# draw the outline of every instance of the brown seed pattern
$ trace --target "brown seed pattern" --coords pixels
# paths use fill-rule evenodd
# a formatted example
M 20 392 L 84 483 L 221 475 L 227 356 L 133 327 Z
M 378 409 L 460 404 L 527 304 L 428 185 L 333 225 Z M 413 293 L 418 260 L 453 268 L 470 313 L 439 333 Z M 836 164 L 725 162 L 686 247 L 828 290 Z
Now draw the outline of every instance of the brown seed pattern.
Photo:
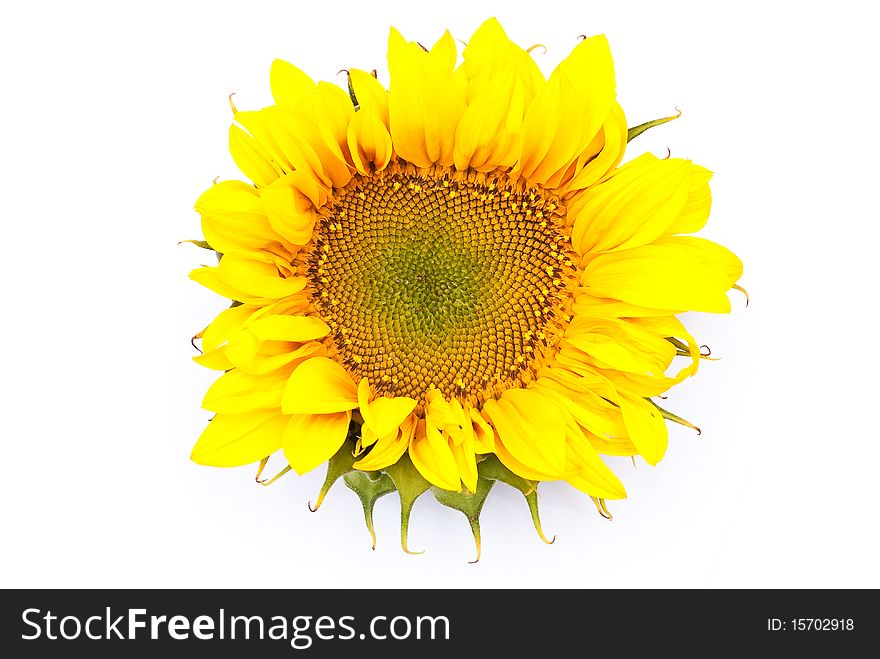
M 332 348 L 356 381 L 365 375 L 378 393 L 411 396 L 423 402 L 428 388 L 435 387 L 445 395 L 480 404 L 486 397 L 524 380 L 547 342 L 546 327 L 555 322 L 573 273 L 568 237 L 561 229 L 565 209 L 560 199 L 548 192 L 479 174 L 454 175 L 446 171 L 393 169 L 367 177 L 357 177 L 322 210 L 306 264 L 310 283 L 307 290 L 321 316 L 331 328 Z

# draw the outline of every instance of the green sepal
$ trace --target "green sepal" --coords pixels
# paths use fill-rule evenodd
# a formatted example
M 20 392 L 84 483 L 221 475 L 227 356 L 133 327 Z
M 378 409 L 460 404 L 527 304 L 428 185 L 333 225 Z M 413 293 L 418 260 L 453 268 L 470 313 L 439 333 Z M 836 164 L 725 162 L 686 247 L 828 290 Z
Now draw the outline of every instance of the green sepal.
M 677 114 L 673 116 L 660 118 L 650 121 L 644 123 L 628 129 L 627 142 L 628 143 L 649 129 L 677 119 L 681 116 L 681 112 L 679 109 Z
M 517 489 L 523 494 L 527 502 L 534 526 L 541 540 L 548 544 L 552 544 L 555 540 L 555 536 L 549 540 L 545 536 L 541 525 L 538 506 L 537 487 L 538 483 L 527 480 L 515 474 L 502 464 L 495 455 L 489 455 L 478 464 L 478 472 L 482 478 L 490 480 L 497 480 Z
M 679 356 L 690 356 L 689 346 L 685 343 L 678 339 L 674 337 L 665 337 L 666 340 L 674 345 L 676 349 L 676 354 Z
M 664 419 L 669 420 L 697 431 L 697 435 L 701 435 L 701 429 L 692 423 L 681 417 L 663 408 L 654 401 L 648 398 L 647 400 L 655 406 L 661 414 Z
M 358 433 L 360 426 L 352 422 L 349 427 L 348 435 L 343 444 L 334 456 L 330 458 L 325 479 L 314 506 L 309 505 L 310 510 L 314 512 L 318 510 L 326 495 L 338 479 L 353 470 L 353 464 L 357 459 L 353 454 L 353 433 Z
M 455 492 L 432 486 L 432 492 L 436 500 L 441 504 L 459 511 L 465 515 L 469 522 L 476 546 L 476 559 L 470 563 L 475 563 L 480 560 L 481 552 L 481 541 L 479 517 L 487 497 L 493 486 L 495 481 L 484 478 L 478 478 L 476 492 Z
M 202 240 L 189 239 L 187 240 L 182 240 L 177 244 L 189 243 L 197 246 L 203 249 L 212 250 L 213 252 L 213 248 L 206 241 Z
M 344 475 L 344 482 L 348 488 L 355 492 L 362 504 L 366 525 L 372 540 L 372 549 L 375 549 L 377 541 L 373 523 L 373 511 L 375 503 L 379 498 L 396 490 L 394 483 L 386 474 L 374 472 L 362 472 L 354 470 Z
M 409 550 L 408 545 L 408 525 L 413 506 L 418 498 L 432 486 L 421 475 L 412 463 L 408 455 L 404 454 L 396 463 L 385 468 L 383 470 L 391 479 L 399 494 L 401 506 L 401 544 L 404 551 L 409 554 L 420 553 Z
M 359 104 L 352 82 L 351 76 L 349 71 L 345 69 L 346 76 L 347 88 L 348 94 L 356 112 L 360 109 Z

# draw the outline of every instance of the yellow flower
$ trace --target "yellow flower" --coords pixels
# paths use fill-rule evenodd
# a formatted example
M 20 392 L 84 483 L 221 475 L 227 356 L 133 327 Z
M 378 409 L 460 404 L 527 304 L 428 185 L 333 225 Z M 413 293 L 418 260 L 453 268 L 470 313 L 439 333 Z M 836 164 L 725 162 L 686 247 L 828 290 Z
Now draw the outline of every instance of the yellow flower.
M 650 400 L 697 371 L 700 349 L 675 315 L 685 311 L 729 312 L 728 293 L 742 273 L 740 259 L 720 245 L 690 235 L 705 225 L 710 209 L 709 171 L 687 160 L 642 155 L 619 167 L 629 138 L 664 119 L 629 130 L 616 96 L 612 57 L 604 36 L 583 39 L 546 79 L 527 52 L 509 41 L 497 20 L 487 20 L 470 39 L 459 66 L 456 44 L 448 32 L 428 51 L 391 30 L 388 48 L 390 88 L 365 71 L 350 69 L 348 93 L 334 84 L 315 82 L 288 62 L 273 62 L 270 79 L 275 105 L 256 111 L 237 111 L 229 136 L 231 155 L 250 183 L 226 180 L 211 187 L 197 200 L 206 245 L 221 255 L 218 265 L 193 270 L 191 278 L 235 302 L 200 333 L 204 353 L 195 361 L 223 373 L 205 395 L 204 407 L 215 413 L 191 454 L 200 465 L 233 466 L 261 462 L 281 448 L 290 468 L 301 474 L 331 462 L 321 498 L 340 476 L 362 499 L 370 532 L 373 502 L 396 489 L 403 505 L 403 545 L 412 501 L 426 491 L 468 515 L 479 547 L 479 512 L 491 486 L 499 480 L 522 490 L 541 534 L 534 491 L 538 481 L 563 480 L 587 494 L 605 514 L 605 500 L 625 497 L 624 487 L 599 456 L 641 456 L 652 465 L 661 459 L 668 443 L 664 418 L 684 422 Z

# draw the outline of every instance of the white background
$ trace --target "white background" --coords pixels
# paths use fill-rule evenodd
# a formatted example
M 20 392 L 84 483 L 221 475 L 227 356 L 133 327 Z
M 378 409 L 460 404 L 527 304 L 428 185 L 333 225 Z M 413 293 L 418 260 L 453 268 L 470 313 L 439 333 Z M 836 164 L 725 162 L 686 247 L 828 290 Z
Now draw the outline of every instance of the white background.
M 880 587 L 877 475 L 877 264 L 878 260 L 876 38 L 867 3 L 737 3 L 723 10 L 701 2 L 413 2 L 15 3 L 6 7 L 0 32 L 0 175 L 2 323 L 0 327 L 0 443 L 0 587 L 93 586 L 339 587 L 343 586 Z M 550 547 L 537 540 L 518 492 L 495 488 L 483 513 L 483 561 L 469 566 L 474 548 L 464 519 L 426 496 L 416 504 L 410 538 L 422 556 L 406 556 L 398 547 L 397 504 L 390 496 L 377 503 L 378 549 L 371 552 L 357 500 L 340 482 L 317 515 L 306 510 L 324 475 L 288 476 L 267 489 L 254 484 L 254 468 L 212 469 L 191 464 L 188 452 L 210 415 L 198 406 L 215 373 L 192 364 L 190 340 L 225 304 L 187 279 L 187 272 L 210 257 L 180 239 L 200 237 L 193 201 L 217 177 L 238 176 L 226 148 L 230 91 L 241 109 L 269 103 L 268 66 L 276 56 L 294 62 L 316 78 L 334 80 L 342 67 L 377 68 L 384 81 L 387 28 L 393 23 L 409 38 L 432 44 L 446 26 L 463 41 L 490 14 L 499 17 L 513 39 L 526 46 L 543 42 L 549 52 L 535 56 L 547 72 L 576 44 L 577 35 L 605 32 L 615 55 L 620 99 L 632 125 L 683 108 L 683 118 L 633 141 L 630 156 L 646 151 L 692 158 L 714 170 L 714 210 L 706 233 L 742 256 L 752 305 L 733 293 L 733 315 L 687 317 L 686 322 L 722 361 L 703 364 L 699 376 L 674 390 L 667 405 L 703 427 L 702 436 L 674 426 L 668 454 L 658 468 L 612 461 L 631 498 L 612 504 L 613 523 L 599 518 L 589 500 L 566 486 L 541 485 L 544 527 L 559 540 Z

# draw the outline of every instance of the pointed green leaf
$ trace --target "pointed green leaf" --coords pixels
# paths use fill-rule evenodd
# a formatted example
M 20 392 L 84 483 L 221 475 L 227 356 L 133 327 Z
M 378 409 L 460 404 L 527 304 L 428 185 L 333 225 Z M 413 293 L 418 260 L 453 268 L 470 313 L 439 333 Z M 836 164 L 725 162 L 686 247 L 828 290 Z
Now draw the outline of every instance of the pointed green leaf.
M 654 405 L 660 412 L 663 418 L 669 420 L 697 431 L 697 435 L 701 435 L 701 429 L 692 423 L 681 417 L 663 408 L 651 399 L 646 399 Z
M 344 475 L 344 483 L 358 496 L 362 504 L 367 528 L 371 536 L 373 550 L 376 546 L 376 536 L 373 523 L 373 511 L 376 500 L 396 490 L 393 480 L 385 474 L 373 472 L 363 472 L 355 470 Z
M 472 563 L 478 562 L 481 554 L 481 541 L 479 519 L 480 514 L 486 499 L 493 486 L 495 481 L 484 478 L 478 478 L 477 489 L 475 493 L 459 492 L 453 492 L 432 486 L 432 492 L 437 501 L 446 506 L 462 512 L 467 518 L 471 528 L 477 551 L 476 559 Z
M 673 116 L 656 119 L 636 126 L 628 129 L 627 142 L 631 141 L 649 129 L 677 119 L 681 116 L 681 112 L 679 109 L 677 114 Z
M 357 458 L 353 455 L 354 439 L 359 433 L 360 429 L 360 425 L 353 421 L 350 424 L 347 438 L 335 455 L 329 459 L 327 473 L 325 479 L 314 506 L 310 504 L 309 508 L 314 512 L 318 510 L 326 495 L 338 479 L 353 470 L 353 464 Z
M 497 480 L 517 489 L 523 494 L 527 502 L 534 526 L 541 540 L 548 544 L 552 544 L 556 538 L 548 540 L 543 532 L 539 515 L 537 491 L 537 482 L 529 481 L 515 474 L 502 464 L 495 455 L 490 455 L 478 464 L 478 472 L 483 479 Z
M 408 455 L 404 454 L 395 464 L 387 467 L 383 470 L 392 480 L 399 494 L 401 505 L 401 542 L 403 550 L 407 553 L 423 553 L 410 551 L 408 547 L 408 525 L 413 506 L 417 498 L 430 488 L 430 484 L 421 475 L 412 463 Z

